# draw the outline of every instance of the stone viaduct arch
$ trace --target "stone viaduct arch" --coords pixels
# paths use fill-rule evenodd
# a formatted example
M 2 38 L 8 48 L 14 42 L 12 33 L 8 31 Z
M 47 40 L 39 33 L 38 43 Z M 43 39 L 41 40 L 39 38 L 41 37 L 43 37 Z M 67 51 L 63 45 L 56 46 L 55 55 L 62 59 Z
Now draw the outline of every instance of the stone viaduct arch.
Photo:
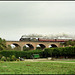
M 39 45 L 41 46 L 44 45 L 45 47 L 43 48 L 49 48 L 49 45 L 56 45 L 58 47 L 62 47 L 60 44 L 60 42 L 31 42 L 19 41 L 6 41 L 6 46 L 13 44 L 17 44 L 16 45 L 21 47 L 21 51 L 22 51 L 24 46 L 27 44 L 29 45 L 30 43 L 34 48 L 35 50 L 38 44 Z

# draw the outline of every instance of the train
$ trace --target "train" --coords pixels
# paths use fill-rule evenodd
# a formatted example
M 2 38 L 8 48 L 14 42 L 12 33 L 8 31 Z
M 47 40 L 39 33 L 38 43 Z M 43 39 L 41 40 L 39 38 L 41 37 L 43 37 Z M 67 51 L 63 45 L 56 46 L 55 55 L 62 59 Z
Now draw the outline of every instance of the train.
M 19 41 L 28 41 L 41 42 L 62 42 L 71 41 L 75 41 L 74 39 L 49 39 L 36 37 L 21 37 Z

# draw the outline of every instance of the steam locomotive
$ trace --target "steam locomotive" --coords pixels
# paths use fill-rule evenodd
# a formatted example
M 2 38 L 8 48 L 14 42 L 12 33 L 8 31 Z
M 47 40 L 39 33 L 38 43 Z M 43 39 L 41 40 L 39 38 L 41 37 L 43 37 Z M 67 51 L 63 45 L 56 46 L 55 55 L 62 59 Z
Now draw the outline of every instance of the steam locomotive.
M 43 38 L 31 37 L 21 37 L 19 41 L 32 41 L 39 42 L 37 41 L 42 42 L 65 42 L 70 40 L 71 41 L 75 41 L 75 40 L 71 39 L 47 39 Z

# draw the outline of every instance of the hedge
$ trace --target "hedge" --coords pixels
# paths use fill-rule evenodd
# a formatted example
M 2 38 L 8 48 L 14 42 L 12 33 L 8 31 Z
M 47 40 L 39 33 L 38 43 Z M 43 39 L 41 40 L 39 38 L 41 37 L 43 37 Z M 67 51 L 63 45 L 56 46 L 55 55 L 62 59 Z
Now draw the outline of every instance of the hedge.
M 0 54 L 1 56 L 10 57 L 13 55 L 15 55 L 16 58 L 23 57 L 28 58 L 26 59 L 30 59 L 32 54 L 39 54 L 40 56 L 40 58 L 55 57 L 57 57 L 57 58 L 62 56 L 65 57 L 74 57 L 75 59 L 75 46 L 71 47 L 67 47 L 61 48 L 63 47 L 59 48 L 45 48 L 43 52 L 43 50 L 35 50 L 23 51 L 9 50 L 4 50 L 0 51 Z
M 17 58 L 20 57 L 30 58 L 32 54 L 39 54 L 41 58 L 42 56 L 43 58 L 42 54 L 43 56 L 43 51 L 41 50 L 34 50 L 26 51 L 22 51 L 10 50 L 2 50 L 4 51 L 0 51 L 0 55 L 7 57 L 9 57 L 13 55 L 15 55 Z
M 71 47 L 67 47 L 61 48 L 63 47 L 59 48 L 46 48 L 44 51 L 44 57 L 61 57 L 59 56 L 68 57 L 75 57 L 75 46 Z

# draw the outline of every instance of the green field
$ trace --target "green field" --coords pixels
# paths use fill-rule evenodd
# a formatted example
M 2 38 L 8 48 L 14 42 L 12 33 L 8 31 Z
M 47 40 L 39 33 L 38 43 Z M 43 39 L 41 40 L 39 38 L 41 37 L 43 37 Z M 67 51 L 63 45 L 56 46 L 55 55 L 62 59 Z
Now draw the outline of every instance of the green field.
M 49 61 L 45 62 L 47 61 L 42 62 L 44 61 L 39 62 L 35 62 L 25 61 L 20 61 L 6 62 L 0 61 L 0 74 L 75 74 L 75 60 L 74 62 L 72 61 L 73 62 L 67 61 L 68 62 L 64 61 L 66 62 L 62 61 L 61 62 L 59 61 Z

